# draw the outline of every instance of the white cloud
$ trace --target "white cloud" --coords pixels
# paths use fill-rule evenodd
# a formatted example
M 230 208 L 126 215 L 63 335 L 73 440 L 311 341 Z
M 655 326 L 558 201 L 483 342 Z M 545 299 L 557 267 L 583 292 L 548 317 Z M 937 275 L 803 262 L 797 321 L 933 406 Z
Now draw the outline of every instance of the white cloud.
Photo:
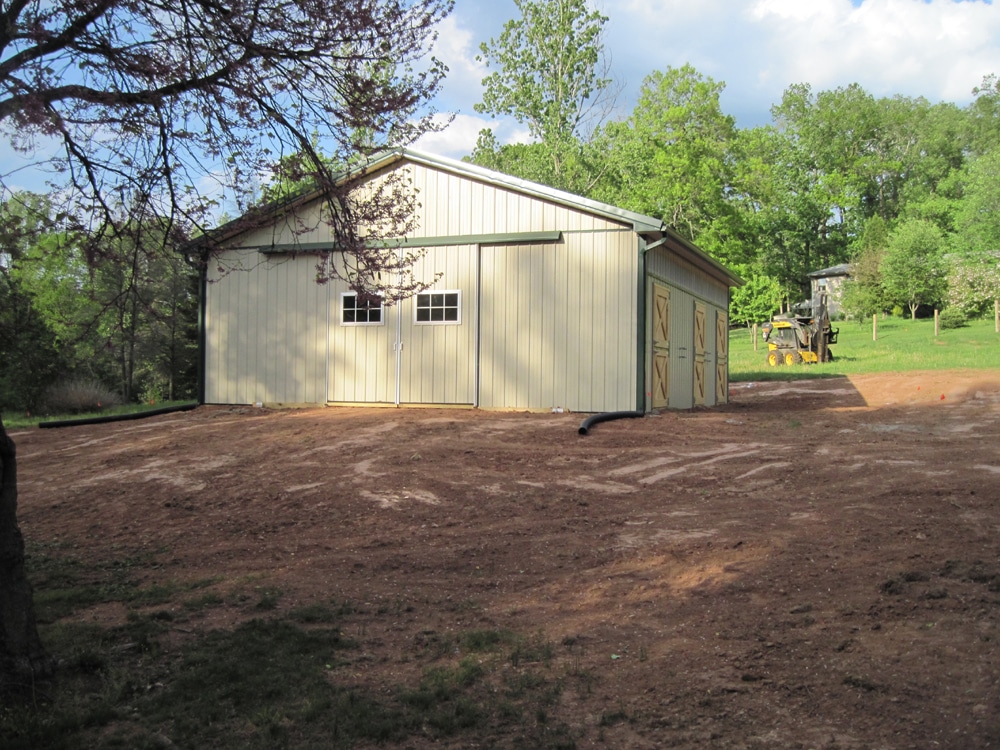
M 475 146 L 480 130 L 491 126 L 490 121 L 484 118 L 460 114 L 455 116 L 454 120 L 442 131 L 425 134 L 415 142 L 414 146 L 419 149 L 443 156 L 458 158 L 471 154 Z M 439 123 L 446 119 L 447 115 L 436 115 L 434 119 Z
M 471 154 L 476 144 L 481 129 L 492 129 L 499 144 L 526 143 L 531 141 L 528 129 L 509 119 L 497 121 L 482 117 L 459 114 L 455 116 L 451 123 L 442 131 L 425 134 L 413 144 L 415 148 L 439 155 L 458 158 Z M 440 123 L 446 119 L 447 115 L 436 115 L 435 119 Z
M 762 81 L 807 82 L 819 90 L 858 81 L 873 94 L 922 94 L 932 99 L 967 99 L 971 88 L 987 73 L 1000 68 L 1000 13 L 996 7 L 980 2 L 955 3 L 950 0 L 868 0 L 855 8 L 849 0 L 757 0 L 749 12 L 769 52 L 757 73 Z
M 769 121 L 768 110 L 792 83 L 808 83 L 817 91 L 858 83 L 875 96 L 924 96 L 933 102 L 944 100 L 964 105 L 971 99 L 971 90 L 987 74 L 1000 71 L 1000 5 L 975 0 L 757 0 L 627 0 L 604 10 L 609 17 L 607 40 L 617 75 L 627 82 L 626 96 L 634 98 L 643 79 L 649 72 L 690 63 L 701 73 L 728 84 L 722 105 L 745 126 Z
M 471 30 L 463 26 L 464 20 L 455 13 L 443 19 L 438 29 L 438 37 L 432 53 L 449 68 L 438 103 L 440 108 L 455 111 L 472 109 L 472 104 L 479 100 L 482 79 L 487 75 L 488 69 L 483 63 L 477 61 L 478 47 L 480 41 Z

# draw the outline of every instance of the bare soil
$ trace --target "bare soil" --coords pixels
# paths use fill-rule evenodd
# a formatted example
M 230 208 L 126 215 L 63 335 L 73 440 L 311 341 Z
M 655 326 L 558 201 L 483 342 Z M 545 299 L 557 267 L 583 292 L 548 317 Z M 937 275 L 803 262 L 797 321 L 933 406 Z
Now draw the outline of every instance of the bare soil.
M 418 646 L 429 637 L 491 627 L 539 636 L 556 645 L 557 657 L 589 680 L 567 683 L 550 714 L 573 730 L 578 748 L 985 748 L 1000 744 L 1000 373 L 970 370 L 732 385 L 729 406 L 599 424 L 586 437 L 576 434 L 583 415 L 337 408 L 280 411 L 214 407 L 131 422 L 18 432 L 21 530 L 32 543 L 68 549 L 85 562 L 145 551 L 155 563 L 142 571 L 148 584 L 216 578 L 219 592 L 250 582 L 280 592 L 279 610 L 332 599 L 360 604 L 349 620 L 367 658 L 354 664 L 349 678 L 376 691 L 415 678 L 429 663 Z M 200 628 L 225 628 L 260 613 L 230 601 L 208 611 Z M 124 619 L 125 609 L 102 605 L 76 616 L 102 624 Z M 418 737 L 401 746 L 424 747 Z

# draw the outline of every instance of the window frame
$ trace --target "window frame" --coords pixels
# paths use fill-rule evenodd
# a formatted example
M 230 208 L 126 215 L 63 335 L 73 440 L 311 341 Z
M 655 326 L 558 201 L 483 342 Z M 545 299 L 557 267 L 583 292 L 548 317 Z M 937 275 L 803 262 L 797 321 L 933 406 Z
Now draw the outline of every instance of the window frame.
M 374 307 L 360 308 L 357 305 L 359 294 L 353 291 L 340 292 L 340 325 L 346 327 L 385 326 L 385 311 L 384 298 L 380 296 L 378 309 L 379 313 L 379 321 L 373 321 L 369 320 L 361 321 L 349 321 L 345 320 L 345 314 L 348 309 L 345 305 L 347 298 L 350 297 L 354 299 L 354 303 L 351 309 L 356 313 L 361 310 L 367 312 L 369 316 Z
M 435 289 L 416 293 L 413 298 L 413 325 L 424 326 L 462 325 L 462 291 L 458 289 Z M 453 321 L 448 319 L 436 320 L 419 320 L 419 314 L 420 310 L 428 309 L 432 310 L 439 309 L 446 311 L 453 308 L 456 312 L 456 317 Z M 439 306 L 432 306 L 420 307 L 420 297 L 432 297 L 436 295 L 446 296 L 452 294 L 457 296 L 455 305 L 443 304 Z

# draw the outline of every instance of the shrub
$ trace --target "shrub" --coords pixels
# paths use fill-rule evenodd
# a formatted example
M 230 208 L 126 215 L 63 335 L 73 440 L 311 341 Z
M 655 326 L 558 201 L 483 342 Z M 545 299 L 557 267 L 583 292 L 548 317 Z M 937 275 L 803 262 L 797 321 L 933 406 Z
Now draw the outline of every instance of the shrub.
M 956 306 L 949 306 L 939 313 L 939 325 L 941 329 L 954 329 L 963 327 L 967 325 L 967 318 L 962 309 Z
M 119 395 L 102 384 L 93 380 L 74 379 L 58 382 L 47 390 L 43 401 L 45 411 L 50 414 L 75 413 L 99 411 L 108 407 L 121 405 L 122 401 Z

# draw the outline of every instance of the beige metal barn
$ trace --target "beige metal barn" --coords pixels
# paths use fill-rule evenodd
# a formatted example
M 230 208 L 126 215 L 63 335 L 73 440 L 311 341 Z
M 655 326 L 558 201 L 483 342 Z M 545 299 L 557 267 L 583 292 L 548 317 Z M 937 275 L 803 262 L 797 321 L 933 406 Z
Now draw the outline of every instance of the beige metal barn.
M 728 291 L 740 278 L 667 228 L 658 220 L 461 162 L 411 150 L 397 150 L 371 164 L 366 180 L 401 169 L 419 192 L 418 232 L 397 244 L 427 251 L 413 267 L 417 278 L 435 282 L 425 292 L 383 307 L 364 306 L 344 281 L 317 285 L 314 251 L 331 249 L 329 229 L 323 222 L 300 223 L 315 229 L 295 232 L 287 216 L 275 214 L 274 224 L 248 233 L 213 233 L 218 263 L 207 263 L 202 299 L 202 401 L 217 404 L 310 404 L 450 405 L 502 409 L 596 412 L 682 408 L 726 402 L 728 389 Z M 296 203 L 298 215 L 319 211 L 320 201 Z M 219 275 L 219 265 L 242 270 Z

